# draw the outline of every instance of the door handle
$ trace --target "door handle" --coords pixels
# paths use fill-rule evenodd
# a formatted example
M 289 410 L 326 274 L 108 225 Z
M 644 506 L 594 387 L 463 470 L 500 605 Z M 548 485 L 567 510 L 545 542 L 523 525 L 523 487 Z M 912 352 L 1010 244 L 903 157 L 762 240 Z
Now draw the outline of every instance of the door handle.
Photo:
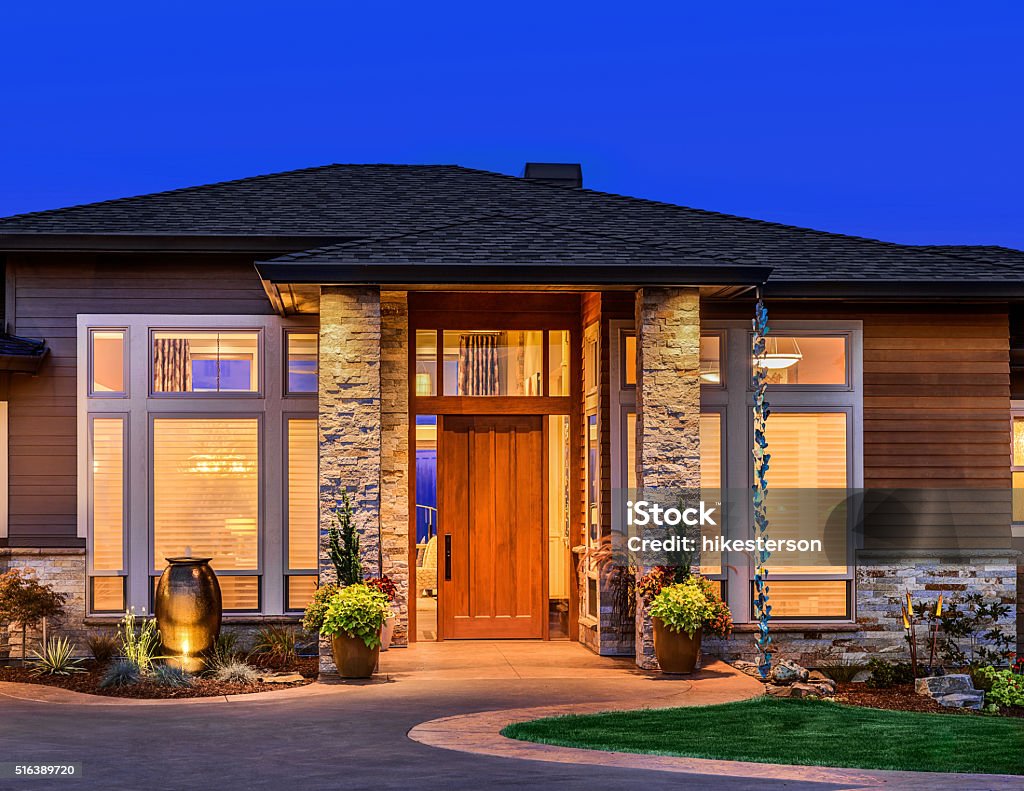
M 445 581 L 451 581 L 452 561 L 452 534 L 445 534 L 444 539 L 444 577 Z

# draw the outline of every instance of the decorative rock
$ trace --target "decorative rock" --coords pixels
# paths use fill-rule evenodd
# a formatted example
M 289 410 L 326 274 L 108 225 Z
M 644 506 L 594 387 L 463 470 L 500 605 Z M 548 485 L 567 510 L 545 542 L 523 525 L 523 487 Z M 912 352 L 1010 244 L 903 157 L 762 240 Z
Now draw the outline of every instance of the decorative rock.
M 948 675 L 918 678 L 915 683 L 915 693 L 933 698 L 956 693 L 976 693 L 970 676 L 966 674 L 952 674 Z
M 773 667 L 770 675 L 771 681 L 777 684 L 788 684 L 807 681 L 810 672 L 795 662 L 785 659 L 780 659 Z
M 783 698 L 787 698 L 792 697 L 792 686 L 784 686 L 769 684 L 767 684 L 765 688 L 766 694 L 774 697 Z
M 965 708 L 980 711 L 984 706 L 985 693 L 982 691 L 976 691 L 973 693 L 953 693 L 945 695 L 935 696 L 933 699 L 941 705 L 945 707 L 960 708 Z
M 756 663 L 742 660 L 737 660 L 731 663 L 734 668 L 750 676 L 760 679 L 760 672 Z
M 264 683 L 275 684 L 280 684 L 300 682 L 304 681 L 304 677 L 298 673 L 285 673 L 275 673 L 259 676 L 258 680 Z
M 832 686 L 825 683 L 795 683 L 789 686 L 790 692 L 789 697 L 797 698 L 818 697 L 831 697 L 834 693 Z

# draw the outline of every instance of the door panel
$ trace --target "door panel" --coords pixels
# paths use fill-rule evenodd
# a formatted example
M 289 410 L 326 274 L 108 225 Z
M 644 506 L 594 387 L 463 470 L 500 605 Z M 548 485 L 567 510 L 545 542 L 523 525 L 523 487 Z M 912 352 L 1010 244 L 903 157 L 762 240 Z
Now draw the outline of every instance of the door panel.
M 441 622 L 443 638 L 543 638 L 545 581 L 543 570 L 544 530 L 542 419 L 537 416 L 444 416 L 438 452 L 439 518 L 442 552 L 448 535 L 451 542 L 450 580 L 447 574 L 447 563 L 442 557 L 441 582 Z

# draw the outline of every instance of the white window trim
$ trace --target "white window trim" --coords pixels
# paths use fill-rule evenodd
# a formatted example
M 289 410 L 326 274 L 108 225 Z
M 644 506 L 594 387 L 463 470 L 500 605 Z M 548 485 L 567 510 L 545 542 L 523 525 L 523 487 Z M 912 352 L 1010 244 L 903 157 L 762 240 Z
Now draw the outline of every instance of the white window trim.
M 8 402 L 0 400 L 0 538 L 8 538 L 9 508 L 9 438 Z
M 285 397 L 286 330 L 318 332 L 316 318 L 304 317 L 282 319 L 276 316 L 227 315 L 81 314 L 77 316 L 77 389 L 78 441 L 77 534 L 88 542 L 90 515 L 90 418 L 126 414 L 126 479 L 130 478 L 125 514 L 126 530 L 126 606 L 149 609 L 152 561 L 151 420 L 155 417 L 260 417 L 259 573 L 261 577 L 261 615 L 278 615 L 286 613 L 284 578 L 287 564 L 285 539 L 287 468 L 285 461 L 284 422 L 286 417 L 317 417 L 317 398 Z M 261 393 L 150 395 L 151 365 L 150 330 L 237 330 L 261 332 L 260 367 Z M 126 328 L 126 396 L 91 398 L 90 329 Z

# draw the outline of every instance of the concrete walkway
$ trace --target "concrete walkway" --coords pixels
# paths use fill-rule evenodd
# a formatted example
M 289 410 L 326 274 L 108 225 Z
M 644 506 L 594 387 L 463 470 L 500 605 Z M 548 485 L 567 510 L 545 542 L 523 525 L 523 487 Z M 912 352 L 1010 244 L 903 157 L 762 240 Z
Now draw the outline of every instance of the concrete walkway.
M 190 701 L 136 702 L 79 696 L 32 685 L 0 685 L 0 762 L 81 762 L 84 779 L 76 787 L 114 789 L 344 789 L 472 789 L 551 787 L 585 790 L 630 787 L 650 789 L 822 789 L 870 787 L 829 776 L 754 778 L 708 766 L 668 769 L 655 757 L 627 756 L 621 763 L 609 762 L 611 754 L 572 750 L 558 756 L 544 748 L 506 740 L 519 754 L 453 748 L 453 743 L 430 745 L 442 729 L 437 722 L 458 723 L 462 747 L 481 734 L 493 737 L 505 722 L 543 712 L 583 711 L 721 702 L 746 698 L 760 691 L 760 685 L 724 666 L 712 665 L 690 681 L 639 672 L 628 660 L 600 659 L 575 644 L 503 642 L 423 644 L 382 654 L 380 674 L 371 682 L 322 683 L 270 693 Z M 72 780 L 0 780 L 0 789 L 65 789 Z M 957 789 L 1001 787 L 960 781 Z M 929 788 L 938 789 L 943 776 L 931 775 Z

